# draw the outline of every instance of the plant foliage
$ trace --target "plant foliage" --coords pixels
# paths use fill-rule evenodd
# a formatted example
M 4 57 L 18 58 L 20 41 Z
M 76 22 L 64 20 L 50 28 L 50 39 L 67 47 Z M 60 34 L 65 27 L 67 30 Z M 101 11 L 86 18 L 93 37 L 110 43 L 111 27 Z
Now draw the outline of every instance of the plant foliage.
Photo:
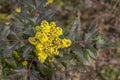
M 42 20 L 46 20 L 51 21 L 51 17 L 54 12 L 47 6 L 46 5 L 47 0 L 17 0 L 20 9 L 19 11 L 14 13 L 14 18 L 11 19 L 11 23 L 10 25 L 0 24 L 0 62 L 2 67 L 2 71 L 3 75 L 2 75 L 1 79 L 10 80 L 14 80 L 12 79 L 19 80 L 48 80 L 46 79 L 53 80 L 58 80 L 56 76 L 60 76 L 63 80 L 67 80 L 65 75 L 71 71 L 82 71 L 85 66 L 89 66 L 93 64 L 93 60 L 96 60 L 98 56 L 98 52 L 97 50 L 99 46 L 99 45 L 104 44 L 104 40 L 100 34 L 96 26 L 96 20 L 92 21 L 89 26 L 83 27 L 81 26 L 80 21 L 80 17 L 78 16 L 73 25 L 69 31 L 65 33 L 67 34 L 60 37 L 66 37 L 71 39 L 72 40 L 72 44 L 69 48 L 63 49 L 60 50 L 60 55 L 55 55 L 55 60 L 51 63 L 50 64 L 47 60 L 45 63 L 40 63 L 35 54 L 34 53 L 34 46 L 29 43 L 28 38 L 34 36 L 36 32 L 35 27 L 40 25 Z

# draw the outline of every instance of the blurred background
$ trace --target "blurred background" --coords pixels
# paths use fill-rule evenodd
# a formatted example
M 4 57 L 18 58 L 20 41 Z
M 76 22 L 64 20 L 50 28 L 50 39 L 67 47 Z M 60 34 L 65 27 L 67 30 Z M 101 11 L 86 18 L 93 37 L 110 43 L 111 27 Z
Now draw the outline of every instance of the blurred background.
M 101 34 L 103 34 L 108 37 L 108 39 L 115 43 L 120 45 L 120 0 L 57 0 L 52 4 L 50 4 L 50 7 L 55 10 L 55 13 L 53 17 L 52 18 L 58 22 L 61 25 L 67 28 L 67 27 L 72 26 L 72 25 L 77 17 L 80 16 L 80 23 L 82 27 L 87 26 L 91 21 L 96 20 L 97 24 L 97 28 L 99 28 Z M 101 49 L 99 49 L 99 57 L 97 61 L 95 61 L 94 66 L 95 67 L 88 67 L 88 71 L 80 74 L 80 79 L 83 80 L 120 80 L 120 48 L 115 46 L 112 47 Z M 18 7 L 16 0 L 0 0 L 0 23 L 10 24 L 10 20 L 13 16 L 12 14 Z

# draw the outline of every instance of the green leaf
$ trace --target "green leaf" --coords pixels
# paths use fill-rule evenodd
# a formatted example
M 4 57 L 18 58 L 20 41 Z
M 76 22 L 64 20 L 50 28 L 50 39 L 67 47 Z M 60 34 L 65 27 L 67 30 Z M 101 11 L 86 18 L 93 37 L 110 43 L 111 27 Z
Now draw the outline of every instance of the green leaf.
M 93 32 L 89 32 L 85 34 L 85 43 L 87 43 L 91 42 L 92 38 L 94 38 L 98 33 L 98 29 L 95 29 Z
M 16 68 L 17 66 L 16 62 L 15 62 L 14 58 L 10 57 L 9 58 L 5 58 L 5 61 L 7 65 L 13 68 Z
M 34 70 L 31 70 L 29 75 L 29 79 L 32 80 L 42 80 L 42 79 L 39 74 L 40 73 Z
M 43 20 L 46 20 L 50 18 L 52 16 L 53 12 L 54 11 L 47 11 L 39 15 L 36 21 L 36 24 L 39 25 L 41 24 L 39 23 Z
M 43 8 L 45 8 L 45 3 L 48 1 L 46 0 L 36 0 L 36 8 L 39 12 L 42 11 Z
M 8 46 L 5 52 L 6 56 L 11 54 L 13 50 L 17 49 L 19 46 L 19 42 L 12 42 L 14 43 L 10 44 L 10 46 Z
M 29 45 L 27 45 L 24 50 L 23 53 L 23 58 L 26 60 L 28 58 L 29 54 L 33 49 L 33 46 Z
M 19 79 L 24 78 L 26 80 L 25 78 L 26 78 L 28 71 L 26 69 L 22 68 L 23 69 L 16 69 L 8 74 L 8 77 L 11 79 L 17 79 L 15 80 Z M 22 80 L 23 80 L 24 79 L 22 79 Z
M 69 38 L 74 41 L 75 39 L 79 40 L 80 38 L 81 33 L 80 35 L 80 33 L 81 27 L 79 18 L 81 17 L 77 17 L 77 18 L 74 23 L 69 32 Z
M 98 55 L 97 49 L 90 45 L 86 45 L 86 47 L 85 47 L 90 56 L 94 59 L 97 59 Z
M 96 20 L 93 20 L 90 24 L 87 29 L 87 33 L 92 32 L 95 30 L 96 24 Z

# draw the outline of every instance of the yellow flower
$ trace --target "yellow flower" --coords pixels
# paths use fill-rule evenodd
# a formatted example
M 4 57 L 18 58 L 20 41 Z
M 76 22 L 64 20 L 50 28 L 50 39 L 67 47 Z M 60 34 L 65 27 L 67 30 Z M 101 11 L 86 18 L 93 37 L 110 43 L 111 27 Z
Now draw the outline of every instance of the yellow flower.
M 38 26 L 36 26 L 35 29 L 36 31 L 40 31 L 40 27 Z
M 53 29 L 52 34 L 54 36 L 58 36 L 62 35 L 62 29 L 60 27 L 56 27 L 58 28 Z
M 43 51 L 49 55 L 49 56 L 53 54 L 54 52 L 54 48 L 53 47 L 49 47 L 47 48 Z
M 44 63 L 46 59 L 48 56 L 46 53 L 42 52 L 40 53 L 38 53 L 38 58 L 41 63 Z
M 58 48 L 54 48 L 54 52 L 53 53 L 54 55 L 58 55 L 59 53 Z
M 17 7 L 15 11 L 18 13 L 22 12 L 21 11 L 21 8 L 19 7 L 18 9 Z
M 47 25 L 45 26 L 40 26 L 40 30 L 44 33 L 49 33 L 51 28 L 51 26 Z
M 40 43 L 39 43 L 35 46 L 37 51 L 43 51 L 43 45 Z
M 44 63 L 48 56 L 49 57 L 50 57 L 54 55 L 58 55 L 59 53 L 58 49 L 59 50 L 61 48 L 65 48 L 71 45 L 71 41 L 68 39 L 61 39 L 59 36 L 63 34 L 62 32 L 62 28 L 58 27 L 56 27 L 56 23 L 55 22 L 51 22 L 49 23 L 45 20 L 43 21 L 42 21 L 40 26 L 36 26 L 36 33 L 34 37 L 30 37 L 28 40 L 31 44 L 35 46 L 35 52 L 37 56 L 39 61 L 42 63 Z
M 48 38 L 46 34 L 41 32 L 37 32 L 35 36 L 35 38 L 41 42 L 45 42 L 49 39 Z
M 50 22 L 50 26 L 53 28 L 57 27 L 56 26 L 56 23 L 54 22 Z
M 62 29 L 59 27 L 56 28 L 56 33 L 58 36 L 62 35 Z
M 46 6 L 54 2 L 54 0 L 49 0 L 46 2 Z
M 37 42 L 35 38 L 29 37 L 28 41 L 29 41 L 31 44 L 36 45 Z
M 23 61 L 22 64 L 23 66 L 27 66 L 28 62 L 27 61 Z
M 45 27 L 49 25 L 49 23 L 45 20 L 43 20 L 41 24 L 41 26 L 44 26 Z
M 60 38 L 56 37 L 57 38 L 54 38 L 53 42 L 55 47 L 60 48 L 61 48 L 62 40 Z
M 71 45 L 71 40 L 69 39 L 62 39 L 62 48 L 63 48 L 67 47 Z

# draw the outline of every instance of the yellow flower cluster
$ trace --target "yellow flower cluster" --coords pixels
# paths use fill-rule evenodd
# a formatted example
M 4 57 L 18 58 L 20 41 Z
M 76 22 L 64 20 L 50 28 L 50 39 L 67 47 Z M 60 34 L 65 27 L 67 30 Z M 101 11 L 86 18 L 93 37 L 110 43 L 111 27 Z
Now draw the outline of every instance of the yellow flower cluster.
M 46 5 L 48 5 L 54 2 L 54 0 L 48 0 L 46 3 Z
M 36 33 L 34 37 L 31 37 L 28 39 L 31 44 L 35 46 L 35 50 L 36 54 L 37 55 L 40 62 L 43 63 L 44 63 L 46 59 L 50 56 L 54 55 L 58 55 L 59 52 L 58 49 L 63 48 L 69 47 L 71 44 L 71 40 L 65 38 L 63 39 L 62 39 L 58 36 L 62 35 L 62 29 L 60 27 L 56 27 L 56 23 L 55 22 L 51 22 L 49 23 L 45 20 L 43 21 L 42 21 L 40 26 L 36 26 Z
M 18 13 L 22 12 L 21 11 L 21 8 L 19 7 L 18 9 L 17 7 L 15 11 Z

